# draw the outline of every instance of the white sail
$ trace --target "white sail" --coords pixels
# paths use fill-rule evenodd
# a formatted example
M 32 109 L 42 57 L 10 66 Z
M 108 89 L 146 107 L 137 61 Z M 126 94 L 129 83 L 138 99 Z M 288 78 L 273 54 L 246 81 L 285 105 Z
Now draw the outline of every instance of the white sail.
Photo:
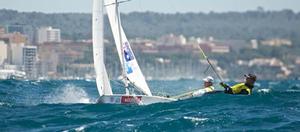
M 122 65 L 124 66 L 127 78 L 131 81 L 130 82 L 134 85 L 141 91 L 145 94 L 149 96 L 152 96 L 151 92 L 145 80 L 145 78 L 142 73 L 136 59 L 129 43 L 120 22 L 119 16 L 119 12 L 116 11 L 117 7 L 116 0 L 104 0 L 104 4 L 106 8 L 108 16 L 115 42 L 118 52 L 119 57 Z M 121 48 L 121 44 L 120 43 L 122 40 L 122 44 L 123 48 Z M 122 54 L 122 49 L 124 50 Z
M 100 96 L 105 95 L 112 95 L 112 90 L 109 81 L 107 73 L 105 68 L 104 61 L 104 54 L 103 35 L 103 0 L 93 0 L 93 46 L 93 50 L 94 64 L 96 75 L 96 82 L 98 90 Z

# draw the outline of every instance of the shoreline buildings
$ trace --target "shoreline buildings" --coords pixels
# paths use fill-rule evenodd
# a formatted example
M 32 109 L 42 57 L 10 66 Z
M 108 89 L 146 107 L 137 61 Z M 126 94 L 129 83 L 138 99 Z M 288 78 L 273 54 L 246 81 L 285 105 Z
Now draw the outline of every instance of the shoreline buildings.
M 256 55 L 262 52 L 260 48 L 289 47 L 293 45 L 291 41 L 287 39 L 279 39 L 279 38 L 260 40 L 252 39 L 249 42 L 245 40 L 219 40 L 212 37 L 187 37 L 183 35 L 167 34 L 155 39 L 137 38 L 130 40 L 133 50 L 139 58 L 138 62 L 147 79 L 177 79 L 181 78 L 200 79 L 204 73 L 208 75 L 210 69 L 205 61 L 200 55 L 198 45 L 205 51 L 220 74 L 226 78 L 236 79 L 242 73 L 246 72 L 257 71 L 259 78 L 274 79 L 281 79 L 298 76 L 297 67 L 300 63 L 299 58 L 295 57 L 294 65 L 287 63 L 278 57 L 251 57 L 243 56 L 241 53 L 247 51 L 248 54 Z M 61 30 L 56 28 L 48 27 L 41 27 L 36 30 L 35 35 L 36 39 L 35 43 L 31 43 L 27 40 L 28 35 L 22 34 L 23 28 L 18 25 L 16 26 L 10 26 L 11 33 L 6 32 L 7 28 L 0 27 L 0 68 L 5 76 L 10 76 L 16 74 L 14 71 L 26 72 L 26 79 L 71 79 L 86 78 L 93 79 L 95 76 L 93 65 L 92 40 L 80 40 L 74 41 L 61 39 Z M 117 79 L 121 73 L 117 55 L 113 41 L 105 40 L 105 55 L 107 70 L 111 79 Z

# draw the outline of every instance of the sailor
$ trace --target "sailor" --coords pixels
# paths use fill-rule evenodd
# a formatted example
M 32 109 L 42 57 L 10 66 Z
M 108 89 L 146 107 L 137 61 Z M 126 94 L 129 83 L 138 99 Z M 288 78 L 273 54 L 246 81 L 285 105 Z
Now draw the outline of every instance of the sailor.
M 204 83 L 204 88 L 199 89 L 194 91 L 189 92 L 179 95 L 171 97 L 174 98 L 181 100 L 190 98 L 200 96 L 206 93 L 209 93 L 214 91 L 214 89 L 213 85 L 214 79 L 210 76 L 207 77 L 203 79 Z
M 231 87 L 226 84 L 223 82 L 220 83 L 221 86 L 225 88 L 224 93 L 229 94 L 236 94 L 251 95 L 253 87 L 254 87 L 254 84 L 256 80 L 256 75 L 252 74 L 246 74 L 248 75 L 244 75 L 245 79 L 245 82 L 243 83 L 239 83 Z
M 207 76 L 207 77 L 203 79 L 204 83 L 204 88 L 202 89 L 200 89 L 192 93 L 193 97 L 196 96 L 206 93 L 209 93 L 214 91 L 213 82 L 214 82 L 214 78 L 210 76 Z

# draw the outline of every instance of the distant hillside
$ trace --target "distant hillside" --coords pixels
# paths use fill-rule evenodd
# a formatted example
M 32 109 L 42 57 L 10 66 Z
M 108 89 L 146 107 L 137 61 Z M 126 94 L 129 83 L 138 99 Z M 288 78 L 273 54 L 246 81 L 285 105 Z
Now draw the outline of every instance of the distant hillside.
M 188 13 L 166 14 L 147 12 L 135 12 L 127 14 L 122 14 L 122 22 L 129 38 L 132 37 L 137 37 L 156 38 L 164 34 L 173 33 L 178 34 L 182 34 L 186 36 L 213 36 L 220 39 L 243 39 L 248 40 L 254 38 L 263 39 L 273 37 L 290 38 L 295 41 L 299 42 L 300 34 L 300 13 L 295 13 L 290 10 L 284 10 L 282 11 L 251 11 L 240 13 L 236 12 L 220 13 Z M 10 10 L 4 10 L 0 10 L 0 25 L 5 25 L 19 23 L 19 24 L 32 25 L 33 27 L 46 26 L 53 26 L 62 29 L 62 34 L 63 38 L 72 39 L 84 39 L 91 38 L 91 14 L 75 13 L 48 14 L 35 12 L 21 12 Z M 105 16 L 105 36 L 111 38 L 111 32 L 109 28 L 107 19 Z

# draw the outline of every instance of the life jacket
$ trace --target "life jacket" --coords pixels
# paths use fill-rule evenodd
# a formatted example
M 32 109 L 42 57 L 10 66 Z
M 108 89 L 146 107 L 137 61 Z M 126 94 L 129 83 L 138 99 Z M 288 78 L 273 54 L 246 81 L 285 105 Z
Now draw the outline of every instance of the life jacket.
M 200 89 L 192 93 L 192 95 L 193 97 L 205 94 L 205 93 L 212 92 L 214 91 L 214 87 L 212 86 L 208 86 L 210 87 L 206 87 L 202 89 Z
M 233 95 L 234 94 L 246 94 L 251 95 L 252 91 L 253 90 L 249 87 L 251 86 L 248 86 L 244 83 L 240 83 L 238 84 L 237 84 L 231 87 Z
M 213 86 L 209 86 L 209 87 L 204 88 L 206 92 L 213 92 L 214 91 L 214 87 Z

